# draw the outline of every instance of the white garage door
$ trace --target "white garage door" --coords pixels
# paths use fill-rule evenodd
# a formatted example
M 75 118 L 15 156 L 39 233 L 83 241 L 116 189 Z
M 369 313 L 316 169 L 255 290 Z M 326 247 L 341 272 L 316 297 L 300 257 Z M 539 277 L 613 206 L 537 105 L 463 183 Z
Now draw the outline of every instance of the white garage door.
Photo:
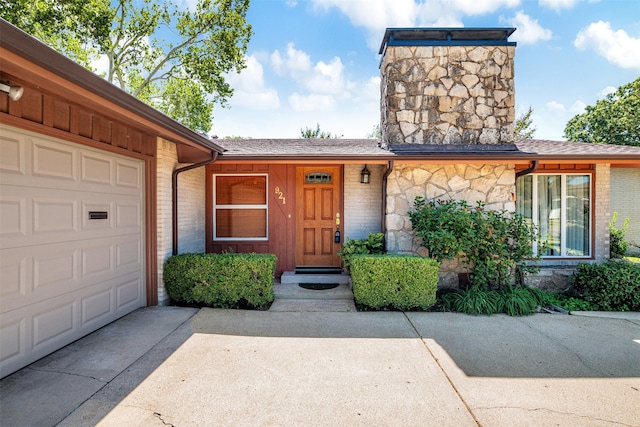
M 0 378 L 5 376 L 130 312 L 144 304 L 144 162 L 6 126 L 0 124 Z

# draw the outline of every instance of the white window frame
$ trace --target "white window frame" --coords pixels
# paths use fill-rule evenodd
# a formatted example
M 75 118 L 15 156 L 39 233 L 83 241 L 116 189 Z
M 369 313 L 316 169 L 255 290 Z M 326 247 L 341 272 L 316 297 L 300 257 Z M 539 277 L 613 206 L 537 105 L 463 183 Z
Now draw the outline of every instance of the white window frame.
M 560 176 L 561 181 L 560 220 L 561 235 L 560 238 L 560 247 L 561 251 L 560 255 L 542 255 L 543 259 L 575 258 L 586 259 L 592 258 L 594 248 L 593 231 L 594 212 L 593 189 L 593 183 L 594 175 L 590 173 L 569 173 L 557 171 L 550 171 L 547 173 L 539 173 L 531 174 L 532 178 L 532 187 L 531 191 L 532 195 L 532 221 L 534 225 L 539 226 L 538 201 L 538 177 L 543 176 Z M 567 215 L 566 211 L 567 191 L 567 176 L 587 176 L 589 180 L 589 254 L 580 256 L 567 254 L 567 247 L 566 243 L 567 233 Z M 534 255 L 538 253 L 538 243 L 534 241 L 533 246 Z
M 269 183 L 269 178 L 268 174 L 262 173 L 255 173 L 237 174 L 233 174 L 213 174 L 212 177 L 213 181 L 212 185 L 213 199 L 213 214 L 212 223 L 213 221 L 212 237 L 214 241 L 269 241 L 269 197 L 268 193 Z M 216 205 L 216 181 L 217 177 L 244 177 L 242 176 L 257 177 L 265 177 L 265 204 L 230 205 Z M 266 224 L 265 237 L 217 237 L 217 225 L 216 221 L 218 209 L 264 209 L 265 211 Z

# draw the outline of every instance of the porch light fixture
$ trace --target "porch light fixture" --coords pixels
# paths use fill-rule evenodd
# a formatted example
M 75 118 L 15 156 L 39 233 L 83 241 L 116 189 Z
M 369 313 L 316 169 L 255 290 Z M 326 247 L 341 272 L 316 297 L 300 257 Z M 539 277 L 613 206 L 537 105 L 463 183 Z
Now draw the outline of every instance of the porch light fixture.
M 8 84 L 0 82 L 0 91 L 7 93 L 10 99 L 14 101 L 18 101 L 22 96 L 24 91 L 23 87 L 19 86 L 11 86 Z
M 370 177 L 371 173 L 370 172 L 367 168 L 366 163 L 360 174 L 361 176 L 361 181 L 359 181 L 363 184 L 370 184 Z

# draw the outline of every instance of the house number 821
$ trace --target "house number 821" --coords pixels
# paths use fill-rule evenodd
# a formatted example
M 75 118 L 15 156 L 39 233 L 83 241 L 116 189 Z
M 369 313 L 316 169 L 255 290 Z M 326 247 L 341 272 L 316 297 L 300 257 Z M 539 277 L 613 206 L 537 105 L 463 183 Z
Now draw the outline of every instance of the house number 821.
M 275 189 L 275 193 L 278 197 L 279 200 L 282 200 L 282 204 L 284 205 L 286 204 L 286 200 L 285 197 L 279 187 L 280 186 L 276 186 Z

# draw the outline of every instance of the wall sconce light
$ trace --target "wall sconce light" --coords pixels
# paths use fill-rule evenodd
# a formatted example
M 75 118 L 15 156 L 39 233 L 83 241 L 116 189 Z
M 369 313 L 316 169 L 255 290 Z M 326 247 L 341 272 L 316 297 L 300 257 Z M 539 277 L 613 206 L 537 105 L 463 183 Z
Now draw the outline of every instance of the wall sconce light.
M 14 101 L 18 101 L 22 96 L 24 91 L 23 87 L 19 86 L 10 86 L 9 84 L 3 83 L 0 82 L 0 91 L 7 93 L 10 99 Z
M 370 172 L 367 168 L 366 163 L 360 174 L 361 176 L 361 181 L 359 181 L 363 184 L 370 184 L 370 177 L 371 173 Z

